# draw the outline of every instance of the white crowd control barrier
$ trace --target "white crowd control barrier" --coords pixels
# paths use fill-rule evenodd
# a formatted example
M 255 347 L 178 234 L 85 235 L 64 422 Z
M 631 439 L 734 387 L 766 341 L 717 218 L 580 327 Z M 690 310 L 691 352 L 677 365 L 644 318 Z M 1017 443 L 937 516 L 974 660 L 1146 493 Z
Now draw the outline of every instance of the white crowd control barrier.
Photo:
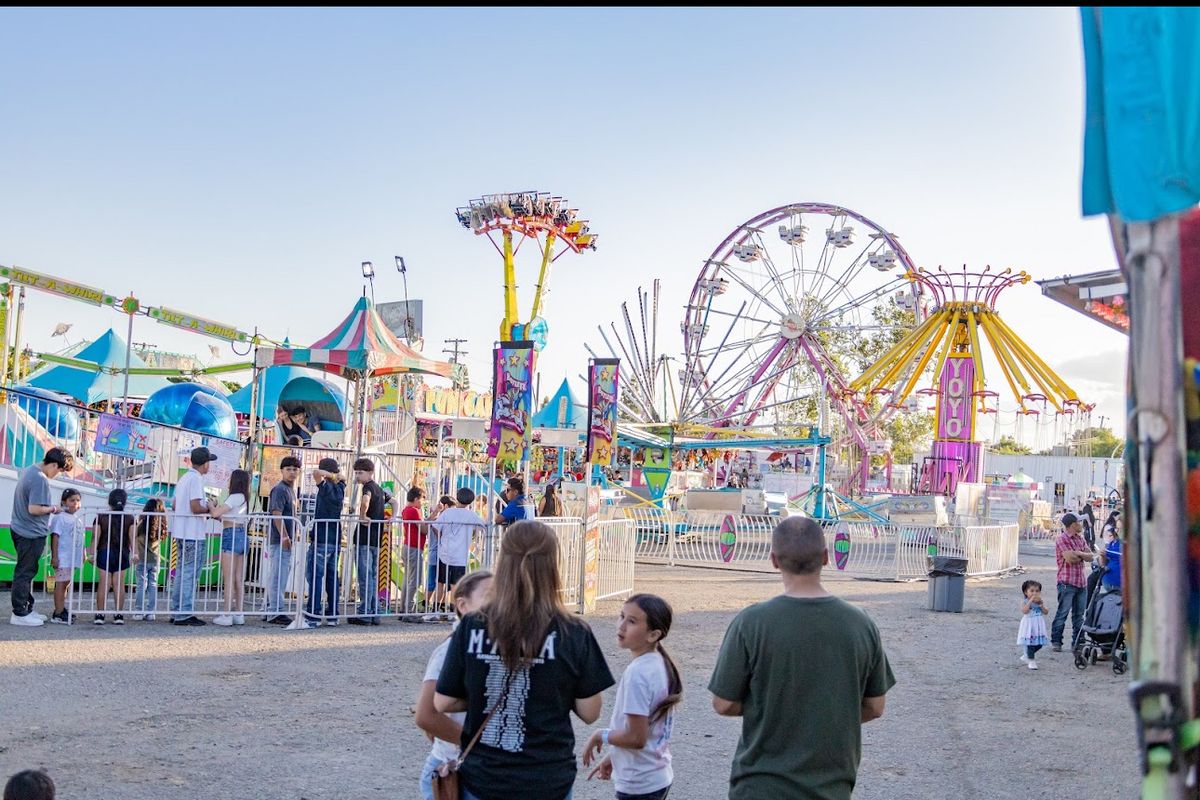
M 251 514 L 206 521 L 203 538 L 183 540 L 174 537 L 174 513 L 128 509 L 124 512 L 79 512 L 82 543 L 77 561 L 68 560 L 65 606 L 73 621 L 88 623 L 99 617 L 111 625 L 118 614 L 126 618 L 168 620 L 194 618 L 242 625 L 246 617 L 289 622 L 293 629 L 350 622 L 371 625 L 389 617 L 410 621 L 452 620 L 449 586 L 467 572 L 494 566 L 504 528 L 486 523 L 386 520 L 374 523 L 352 515 L 330 520 Z M 633 525 L 626 521 L 599 522 L 597 600 L 629 594 L 633 592 L 634 548 Z M 582 612 L 584 604 L 586 527 L 579 518 L 544 518 L 557 537 L 565 604 Z
M 945 527 L 826 521 L 823 525 L 830 557 L 827 573 L 867 579 L 908 580 L 924 578 L 930 569 L 930 555 L 967 557 L 969 576 L 997 575 L 1019 568 L 1019 531 L 1016 525 L 976 525 Z M 633 532 L 636 560 L 646 563 L 770 571 L 771 533 L 779 521 L 778 517 L 710 512 L 679 512 L 649 507 L 623 509 Z

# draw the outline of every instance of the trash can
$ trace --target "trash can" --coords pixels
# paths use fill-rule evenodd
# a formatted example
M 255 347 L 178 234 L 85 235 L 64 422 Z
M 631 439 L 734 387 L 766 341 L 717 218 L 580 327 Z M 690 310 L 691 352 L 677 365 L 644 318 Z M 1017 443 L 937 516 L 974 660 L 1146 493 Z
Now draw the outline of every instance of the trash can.
M 962 613 L 963 607 L 967 559 L 957 557 L 935 556 L 930 559 L 931 568 L 928 574 L 929 579 L 928 590 L 928 608 L 933 611 Z

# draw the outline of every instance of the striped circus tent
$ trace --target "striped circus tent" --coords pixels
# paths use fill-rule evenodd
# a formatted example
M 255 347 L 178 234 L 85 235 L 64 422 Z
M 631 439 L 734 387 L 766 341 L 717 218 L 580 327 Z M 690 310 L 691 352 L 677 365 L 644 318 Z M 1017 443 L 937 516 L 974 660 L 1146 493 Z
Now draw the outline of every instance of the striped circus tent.
M 258 369 L 280 365 L 308 366 L 345 377 L 368 376 L 375 377 L 406 373 L 435 375 L 450 378 L 454 364 L 427 358 L 399 340 L 385 325 L 368 298 L 362 296 L 348 316 L 328 334 L 307 348 L 259 347 L 254 363 Z

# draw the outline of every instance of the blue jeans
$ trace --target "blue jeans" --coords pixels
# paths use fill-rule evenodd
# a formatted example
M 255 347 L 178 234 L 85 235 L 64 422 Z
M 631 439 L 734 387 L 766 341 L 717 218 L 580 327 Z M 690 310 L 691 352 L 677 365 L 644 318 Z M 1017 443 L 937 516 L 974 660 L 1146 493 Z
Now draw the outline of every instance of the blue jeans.
M 284 610 L 284 593 L 288 584 L 291 572 L 292 554 L 292 549 L 284 550 L 279 541 L 267 544 L 267 559 L 266 612 L 280 615 Z
M 338 612 L 339 577 L 338 570 L 338 557 L 341 545 L 335 543 L 325 544 L 313 544 L 309 548 L 307 560 L 306 573 L 308 584 L 308 598 L 306 604 L 306 613 L 311 616 L 336 616 Z M 322 606 L 322 590 L 324 590 L 325 602 Z
M 1057 607 L 1051 630 L 1051 643 L 1062 646 L 1067 614 L 1070 612 L 1072 620 L 1073 642 L 1077 638 L 1082 627 L 1086 604 L 1086 587 L 1078 587 L 1059 582 L 1057 586 Z
M 437 530 L 430 531 L 427 560 L 426 595 L 427 606 L 436 589 L 437 581 L 438 547 Z
M 206 540 L 174 540 L 178 551 L 176 573 L 171 584 L 170 601 L 169 609 L 180 619 L 191 615 L 194 610 L 194 600 L 197 587 L 201 562 L 205 555 Z
M 148 557 L 144 557 L 134 566 L 135 578 L 135 591 L 133 611 L 137 613 L 153 613 L 157 606 L 157 581 L 161 560 L 156 546 Z
M 357 608 L 357 614 L 361 616 L 368 615 L 375 615 L 379 614 L 378 565 L 379 547 L 359 546 L 357 550 L 357 573 L 359 596 Z
M 435 771 L 442 762 L 442 760 L 431 753 L 427 758 L 420 773 L 419 784 L 422 800 L 434 800 L 432 788 L 432 778 Z

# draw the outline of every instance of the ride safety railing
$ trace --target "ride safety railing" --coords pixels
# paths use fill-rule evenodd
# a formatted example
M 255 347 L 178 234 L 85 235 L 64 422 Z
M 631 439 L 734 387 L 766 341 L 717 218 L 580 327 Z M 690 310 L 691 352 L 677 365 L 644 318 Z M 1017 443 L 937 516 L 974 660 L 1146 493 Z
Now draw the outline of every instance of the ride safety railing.
M 951 527 L 844 522 L 824 522 L 829 561 L 825 574 L 878 580 L 912 580 L 927 577 L 931 555 L 957 556 L 967 558 L 969 576 L 999 575 L 1019 568 L 1019 533 L 1017 525 L 974 525 Z M 639 507 L 618 510 L 633 527 L 635 559 L 640 562 L 762 571 L 774 571 L 770 561 L 772 532 L 780 517 L 699 511 L 691 512 Z
M 58 542 L 46 557 L 45 588 L 73 622 L 111 624 L 115 622 L 167 620 L 195 626 L 197 620 L 233 626 L 255 618 L 297 629 L 340 624 L 378 625 L 386 617 L 412 622 L 452 621 L 449 589 L 467 572 L 494 568 L 505 528 L 481 521 L 368 521 L 349 515 L 334 519 L 308 519 L 259 513 L 195 518 L 195 533 L 180 533 L 188 528 L 174 512 L 129 510 L 79 511 L 71 540 Z M 634 537 L 632 524 L 626 521 L 594 522 L 590 527 L 578 518 L 542 518 L 558 537 L 564 604 L 581 613 L 597 600 L 627 595 L 633 592 Z

